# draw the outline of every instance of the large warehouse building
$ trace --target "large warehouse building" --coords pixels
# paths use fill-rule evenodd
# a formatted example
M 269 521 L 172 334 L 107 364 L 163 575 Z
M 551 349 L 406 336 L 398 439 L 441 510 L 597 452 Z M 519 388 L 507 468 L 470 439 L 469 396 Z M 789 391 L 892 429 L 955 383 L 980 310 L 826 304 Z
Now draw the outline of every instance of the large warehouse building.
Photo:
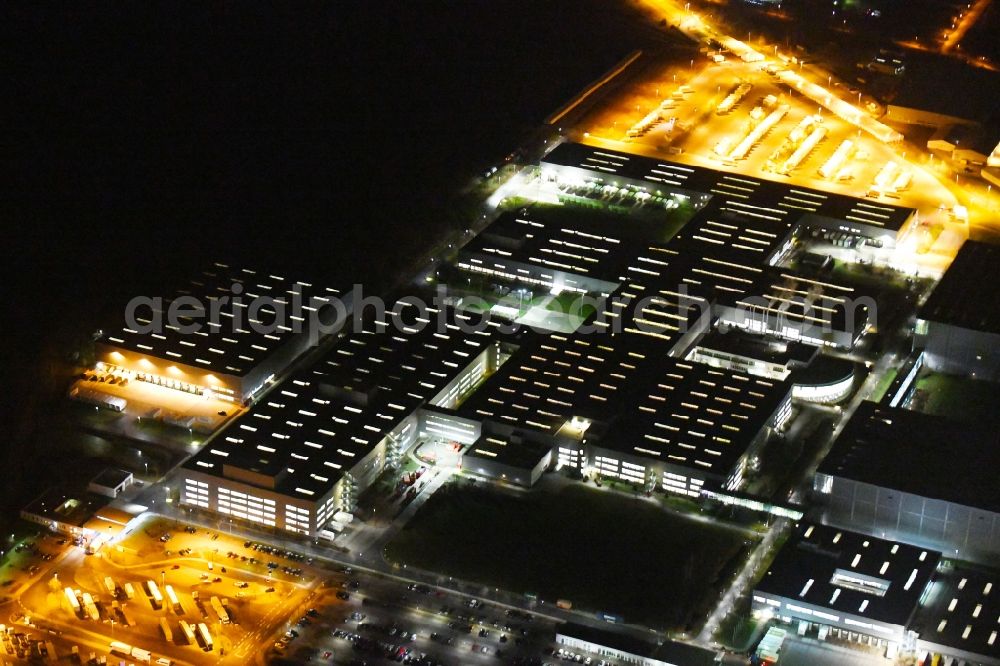
M 864 532 L 939 550 L 952 557 L 991 563 L 1000 557 L 1000 492 L 996 472 L 1000 463 L 1000 448 L 996 433 L 937 416 L 865 402 L 861 404 L 818 469 L 814 482 L 814 497 L 823 504 L 823 521 Z
M 433 433 L 468 444 L 481 437 L 477 425 L 460 418 L 450 418 L 447 412 L 422 407 L 452 407 L 500 363 L 499 344 L 489 330 L 477 330 L 477 317 L 446 311 L 432 312 L 433 317 L 443 316 L 443 331 L 429 319 L 422 319 L 418 306 L 401 303 L 394 309 L 406 323 L 402 329 L 394 328 L 392 312 L 365 325 L 363 332 L 346 336 L 318 365 L 297 373 L 241 417 L 228 430 L 183 465 L 180 503 L 287 531 L 312 535 L 322 529 L 339 510 L 352 510 L 356 497 L 391 463 L 409 449 L 420 433 Z
M 125 314 L 125 322 L 104 331 L 96 346 L 99 363 L 127 372 L 133 379 L 199 395 L 205 394 L 239 404 L 252 399 L 271 377 L 277 375 L 327 331 L 350 315 L 349 297 L 329 288 L 320 288 L 304 282 L 216 263 L 168 299 L 139 299 L 133 312 Z
M 924 351 L 924 361 L 931 369 L 945 373 L 966 375 L 990 381 L 1000 381 L 1000 288 L 996 279 L 1000 266 L 1000 246 L 969 240 L 963 245 L 956 257 L 918 314 L 914 346 Z
M 1000 600 L 994 588 L 1000 581 L 1000 571 L 970 566 L 943 557 L 938 551 L 828 526 L 800 523 L 753 590 L 752 606 L 758 618 L 777 621 L 810 638 L 866 645 L 889 658 L 913 655 L 916 664 L 1000 665 Z
M 786 219 L 800 229 L 819 229 L 853 234 L 880 246 L 893 247 L 900 233 L 916 218 L 914 210 L 826 192 L 769 181 L 707 168 L 676 163 L 573 143 L 562 143 L 545 156 L 541 163 L 543 175 L 571 183 L 597 182 L 609 185 L 631 185 L 643 191 L 683 195 L 702 206 L 713 198 L 721 211 Z
M 742 177 L 564 143 L 546 157 L 542 167 L 561 178 L 627 178 L 638 187 L 657 187 L 695 203 L 691 218 L 667 229 L 662 213 L 621 217 L 530 209 L 505 214 L 460 252 L 453 267 L 436 276 L 456 288 L 445 311 L 448 326 L 393 326 L 385 319 L 343 339 L 323 361 L 287 380 L 184 466 L 182 503 L 292 531 L 314 535 L 339 510 L 350 510 L 359 493 L 423 437 L 462 445 L 464 470 L 527 487 L 550 467 L 569 468 L 685 496 L 740 491 L 762 445 L 791 416 L 792 380 L 689 359 L 698 342 L 720 325 L 741 329 L 740 335 L 796 347 L 850 347 L 867 329 L 867 317 L 851 321 L 844 303 L 858 295 L 848 287 L 775 266 L 798 232 L 813 226 L 855 232 L 873 244 L 891 245 L 914 211 Z M 566 331 L 540 326 L 509 335 L 497 320 L 475 333 L 467 329 L 483 315 L 465 312 L 457 294 L 483 289 L 608 296 L 579 327 Z M 817 401 L 835 401 L 853 382 L 851 368 L 803 387 Z M 816 355 L 797 352 L 784 370 L 807 365 Z
M 888 647 L 891 642 L 898 648 L 905 640 L 906 628 L 913 618 L 922 594 L 940 559 L 940 553 L 827 526 L 801 522 L 754 589 L 752 600 L 754 610 L 802 627 L 803 632 L 818 631 L 822 626 L 869 637 L 862 642 Z

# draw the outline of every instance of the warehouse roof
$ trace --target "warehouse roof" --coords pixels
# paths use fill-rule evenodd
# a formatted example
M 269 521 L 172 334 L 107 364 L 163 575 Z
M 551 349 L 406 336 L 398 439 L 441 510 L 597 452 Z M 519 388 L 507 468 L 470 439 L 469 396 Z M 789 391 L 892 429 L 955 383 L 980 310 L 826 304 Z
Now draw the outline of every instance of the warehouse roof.
M 188 468 L 220 476 L 236 476 L 226 468 L 248 471 L 273 483 L 274 490 L 305 499 L 318 499 L 331 490 L 341 476 L 375 447 L 390 432 L 422 404 L 445 404 L 455 397 L 441 392 L 450 381 L 487 349 L 493 338 L 490 327 L 481 327 L 479 316 L 429 308 L 425 311 L 401 301 L 395 309 L 404 323 L 401 329 L 394 324 L 391 311 L 366 324 L 363 330 L 345 337 L 319 364 L 297 373 L 240 417 L 226 433 L 184 464 Z
M 1000 465 L 1000 449 L 997 432 L 941 417 L 901 408 L 893 408 L 866 401 L 859 406 L 819 468 L 820 473 L 853 480 L 917 495 L 1000 512 L 1000 487 L 996 482 L 996 470 Z
M 596 646 L 601 646 L 647 659 L 652 663 L 668 666 L 707 666 L 714 663 L 715 652 L 678 642 L 670 641 L 657 645 L 643 639 L 622 632 L 600 629 L 595 627 L 573 623 L 564 623 L 557 628 L 557 635 L 587 642 Z
M 969 653 L 988 656 L 994 659 L 1000 659 L 1000 572 L 989 569 L 975 569 L 962 564 L 945 567 L 935 575 L 935 580 L 908 629 L 917 632 L 921 640 L 954 648 Z
M 865 618 L 884 623 L 905 626 L 918 605 L 920 597 L 940 558 L 940 553 L 904 544 L 868 536 L 828 526 L 801 523 L 779 552 L 767 572 L 756 586 L 754 591 L 785 598 L 793 607 L 798 602 L 826 609 L 838 619 L 820 617 L 818 621 L 833 622 L 841 620 L 843 615 Z
M 913 213 L 912 209 L 875 203 L 871 201 L 753 177 L 646 157 L 575 143 L 561 143 L 542 159 L 542 165 L 573 167 L 590 171 L 603 179 L 618 177 L 647 184 L 652 189 L 699 194 L 712 197 L 720 208 L 753 216 L 785 214 L 792 218 L 810 215 L 857 222 L 897 232 Z
M 505 424 L 553 434 L 570 418 L 577 416 L 600 420 L 608 419 L 625 404 L 629 378 L 648 360 L 646 355 L 628 348 L 610 336 L 588 336 L 553 334 L 537 337 L 527 343 L 490 378 L 460 409 L 465 415 L 479 420 L 488 419 Z
M 725 476 L 789 395 L 792 386 L 788 382 L 763 378 L 676 359 L 662 359 L 638 400 L 627 409 L 598 445 L 629 454 Z
M 867 328 L 872 317 L 871 309 L 876 302 L 871 295 L 853 286 L 846 285 L 829 278 L 821 280 L 786 269 L 769 268 L 759 272 L 741 295 L 720 297 L 721 301 L 746 311 L 755 319 L 768 319 L 779 331 L 784 324 L 799 327 L 809 327 L 818 334 L 829 332 L 845 331 L 857 336 Z
M 520 469 L 531 470 L 535 468 L 551 450 L 551 446 L 523 439 L 514 440 L 510 438 L 493 435 L 484 435 L 471 446 L 465 453 L 466 457 L 480 458 L 511 467 Z
M 271 274 L 263 274 L 247 268 L 238 269 L 222 263 L 216 263 L 170 297 L 148 307 L 137 307 L 134 324 L 154 329 L 149 333 L 130 327 L 129 322 L 120 323 L 104 332 L 103 342 L 114 347 L 227 375 L 245 376 L 295 334 L 307 330 L 319 310 L 330 305 L 341 294 L 335 290 Z
M 595 219 L 593 214 L 577 209 L 566 211 L 555 208 L 542 209 L 535 207 L 502 215 L 467 245 L 463 249 L 463 256 L 478 255 L 472 262 L 482 264 L 484 259 L 496 262 L 494 268 L 516 275 L 517 271 L 510 263 L 525 263 L 545 269 L 616 282 L 629 258 L 636 252 L 635 241 L 628 237 L 636 231 L 623 228 L 611 228 L 604 217 Z
M 712 350 L 741 357 L 754 359 L 785 366 L 786 368 L 799 367 L 810 364 L 819 351 L 817 347 L 797 342 L 781 341 L 748 334 L 736 329 L 731 329 L 723 332 L 719 329 L 713 329 L 698 342 L 698 350 Z
M 954 260 L 918 314 L 921 319 L 989 333 L 1000 333 L 1000 286 L 995 279 L 1000 267 L 1000 246 L 971 240 L 967 240 L 962 246 Z

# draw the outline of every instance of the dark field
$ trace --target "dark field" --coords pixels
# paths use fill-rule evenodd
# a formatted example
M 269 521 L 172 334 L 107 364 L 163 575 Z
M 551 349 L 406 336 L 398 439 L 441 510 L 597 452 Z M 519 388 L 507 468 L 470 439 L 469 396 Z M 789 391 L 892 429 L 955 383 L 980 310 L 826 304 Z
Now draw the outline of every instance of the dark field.
M 519 593 L 533 593 L 550 604 L 560 599 L 570 600 L 577 609 L 623 615 L 625 620 L 659 629 L 684 627 L 695 608 L 715 589 L 713 583 L 743 546 L 743 535 L 666 512 L 650 503 L 580 485 L 516 495 L 452 483 L 434 495 L 387 548 L 387 559 Z

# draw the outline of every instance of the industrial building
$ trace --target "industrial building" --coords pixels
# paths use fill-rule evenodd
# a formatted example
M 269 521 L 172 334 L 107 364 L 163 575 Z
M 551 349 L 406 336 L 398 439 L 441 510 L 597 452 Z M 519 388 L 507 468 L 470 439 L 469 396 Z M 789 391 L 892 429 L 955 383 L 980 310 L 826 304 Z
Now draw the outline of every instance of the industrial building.
M 684 643 L 669 641 L 658 645 L 645 640 L 624 634 L 575 623 L 564 623 L 557 628 L 556 643 L 574 654 L 579 653 L 617 660 L 622 663 L 638 666 L 708 666 L 716 662 L 716 655 L 711 651 Z
M 611 424 L 606 435 L 588 445 L 588 464 L 598 474 L 673 493 L 698 498 L 705 486 L 735 490 L 740 488 L 751 461 L 770 434 L 782 426 L 791 414 L 791 387 L 787 382 L 762 378 L 683 361 L 668 360 L 662 363 L 645 387 L 642 396 Z
M 914 655 L 917 663 L 1000 665 L 1000 601 L 993 589 L 1000 580 L 1000 572 L 993 569 L 976 567 L 942 557 L 941 552 L 838 528 L 805 522 L 798 525 L 752 592 L 752 606 L 757 617 L 778 622 L 803 635 L 824 640 L 858 643 L 878 649 L 890 659 L 899 654 Z
M 904 645 L 907 627 L 913 619 L 921 597 L 940 559 L 938 552 L 823 525 L 800 523 L 775 558 L 768 570 L 754 588 L 752 599 L 753 609 L 760 615 L 777 619 L 793 625 L 803 634 L 814 632 L 824 639 L 831 629 L 845 632 L 857 642 L 884 647 L 891 651 Z
M 304 282 L 245 268 L 239 269 L 218 262 L 167 299 L 139 297 L 125 308 L 124 321 L 104 330 L 96 343 L 97 361 L 134 381 L 141 381 L 198 395 L 207 395 L 239 404 L 252 400 L 269 379 L 285 370 L 291 362 L 350 314 L 350 296 Z
M 711 208 L 718 212 L 758 219 L 760 224 L 770 224 L 772 230 L 790 232 L 793 226 L 801 230 L 820 229 L 850 233 L 888 247 L 893 246 L 899 234 L 915 217 L 914 210 L 826 192 L 700 167 L 666 161 L 573 143 L 561 143 L 541 160 L 543 177 L 574 183 L 598 182 L 620 186 L 627 184 L 645 192 L 682 195 L 700 207 L 712 201 Z
M 114 499 L 125 490 L 129 487 L 134 484 L 134 475 L 126 470 L 107 468 L 91 480 L 88 485 L 87 490 L 93 493 L 106 496 Z
M 982 242 L 967 240 L 946 272 L 918 313 L 914 338 L 914 349 L 923 350 L 923 361 L 929 369 L 948 374 L 958 374 L 991 381 L 1000 381 L 1000 291 L 995 278 L 1000 267 L 1000 247 Z
M 715 367 L 738 371 L 758 376 L 781 380 L 786 379 L 795 369 L 807 367 L 816 356 L 818 351 L 815 347 L 798 342 L 779 340 L 772 340 L 744 333 L 738 330 L 729 330 L 724 332 L 718 329 L 714 329 L 702 338 L 689 352 L 686 359 Z
M 1000 666 L 1000 596 L 995 588 L 1000 584 L 1000 570 L 977 568 L 953 561 L 945 561 L 938 567 L 932 580 L 921 596 L 921 603 L 907 629 L 917 638 L 917 663 L 926 663 L 927 657 L 937 654 L 949 657 L 954 665 L 962 663 Z
M 228 430 L 182 466 L 181 504 L 291 532 L 314 536 L 340 510 L 352 510 L 356 496 L 410 448 L 420 434 L 444 437 L 468 444 L 480 438 L 478 425 L 448 412 L 489 373 L 494 372 L 501 360 L 500 344 L 476 316 L 441 310 L 422 311 L 419 306 L 400 301 L 392 311 L 364 324 L 363 331 L 344 337 L 325 358 L 307 370 L 299 371 L 243 415 Z M 402 328 L 394 326 L 394 320 L 404 322 Z
M 996 482 L 996 470 L 1000 464 L 1000 449 L 996 432 L 970 424 L 962 424 L 943 417 L 863 401 L 841 433 L 831 451 L 820 466 L 814 480 L 813 497 L 821 504 L 823 521 L 878 536 L 940 550 L 948 556 L 987 563 L 995 562 L 1000 553 L 1000 487 Z
M 551 465 L 553 448 L 549 443 L 542 441 L 533 441 L 522 436 L 508 437 L 485 435 L 478 440 L 465 451 L 462 464 L 464 470 L 493 479 L 527 488 L 533 486 Z
M 813 360 L 816 347 L 850 347 L 867 328 L 866 316 L 851 320 L 847 302 L 859 296 L 852 289 L 773 266 L 802 230 L 821 228 L 862 235 L 870 243 L 890 246 L 914 211 L 764 181 L 563 143 L 542 160 L 543 178 L 603 179 L 649 189 L 665 207 L 685 197 L 695 206 L 692 219 L 665 236 L 661 216 L 629 215 L 610 225 L 608 216 L 529 208 L 503 215 L 459 253 L 454 265 L 436 274 L 455 291 L 443 310 L 408 307 L 424 320 L 400 327 L 388 314 L 346 337 L 319 363 L 292 376 L 183 466 L 182 504 L 294 532 L 316 534 L 337 511 L 352 509 L 358 494 L 424 437 L 460 445 L 464 470 L 529 488 L 549 467 L 566 468 L 694 498 L 707 491 L 738 493 L 761 445 L 789 419 L 795 386 L 815 402 L 835 402 L 853 386 L 852 369 L 799 375 L 801 387 L 787 377 Z M 469 292 L 493 287 L 555 295 L 566 292 L 604 297 L 586 321 L 586 330 L 501 332 L 501 322 L 466 311 L 455 295 L 478 279 Z M 795 350 L 772 375 L 705 361 L 691 353 L 718 326 L 741 330 L 740 335 Z M 744 301 L 752 306 L 750 319 L 740 319 Z M 446 325 L 426 325 L 443 316 Z
M 843 349 L 851 349 L 872 325 L 877 306 L 875 299 L 854 287 L 778 269 L 767 269 L 757 274 L 745 293 L 717 303 L 714 309 L 719 315 L 720 323 L 753 333 L 818 346 L 828 346 Z
M 519 212 L 505 213 L 462 249 L 456 265 L 460 270 L 506 282 L 516 282 L 540 293 L 563 292 L 609 294 L 616 288 L 618 279 L 631 257 L 638 249 L 628 236 L 634 234 L 623 234 L 624 228 L 609 229 L 605 219 L 595 223 L 590 215 L 527 208 Z

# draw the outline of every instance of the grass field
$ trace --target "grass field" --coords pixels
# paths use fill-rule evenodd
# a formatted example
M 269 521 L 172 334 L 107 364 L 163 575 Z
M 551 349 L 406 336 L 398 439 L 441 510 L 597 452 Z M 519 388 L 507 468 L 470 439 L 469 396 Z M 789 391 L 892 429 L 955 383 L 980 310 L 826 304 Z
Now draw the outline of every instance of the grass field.
M 516 496 L 489 488 L 450 484 L 433 496 L 385 550 L 389 560 L 520 593 L 532 593 L 549 602 L 567 598 L 580 610 L 609 612 L 656 629 L 678 629 L 699 615 L 719 576 L 730 569 L 744 546 L 743 534 L 672 514 L 647 501 L 621 496 L 580 485 Z
M 917 394 L 914 399 L 912 405 L 921 411 L 975 423 L 1000 423 L 1000 417 L 997 410 L 998 402 L 995 384 L 989 382 L 962 377 L 933 373 L 922 375 L 917 381 Z
M 898 373 L 898 368 L 890 368 L 886 373 L 879 381 L 876 387 L 873 391 L 870 399 L 877 402 L 882 400 Z

